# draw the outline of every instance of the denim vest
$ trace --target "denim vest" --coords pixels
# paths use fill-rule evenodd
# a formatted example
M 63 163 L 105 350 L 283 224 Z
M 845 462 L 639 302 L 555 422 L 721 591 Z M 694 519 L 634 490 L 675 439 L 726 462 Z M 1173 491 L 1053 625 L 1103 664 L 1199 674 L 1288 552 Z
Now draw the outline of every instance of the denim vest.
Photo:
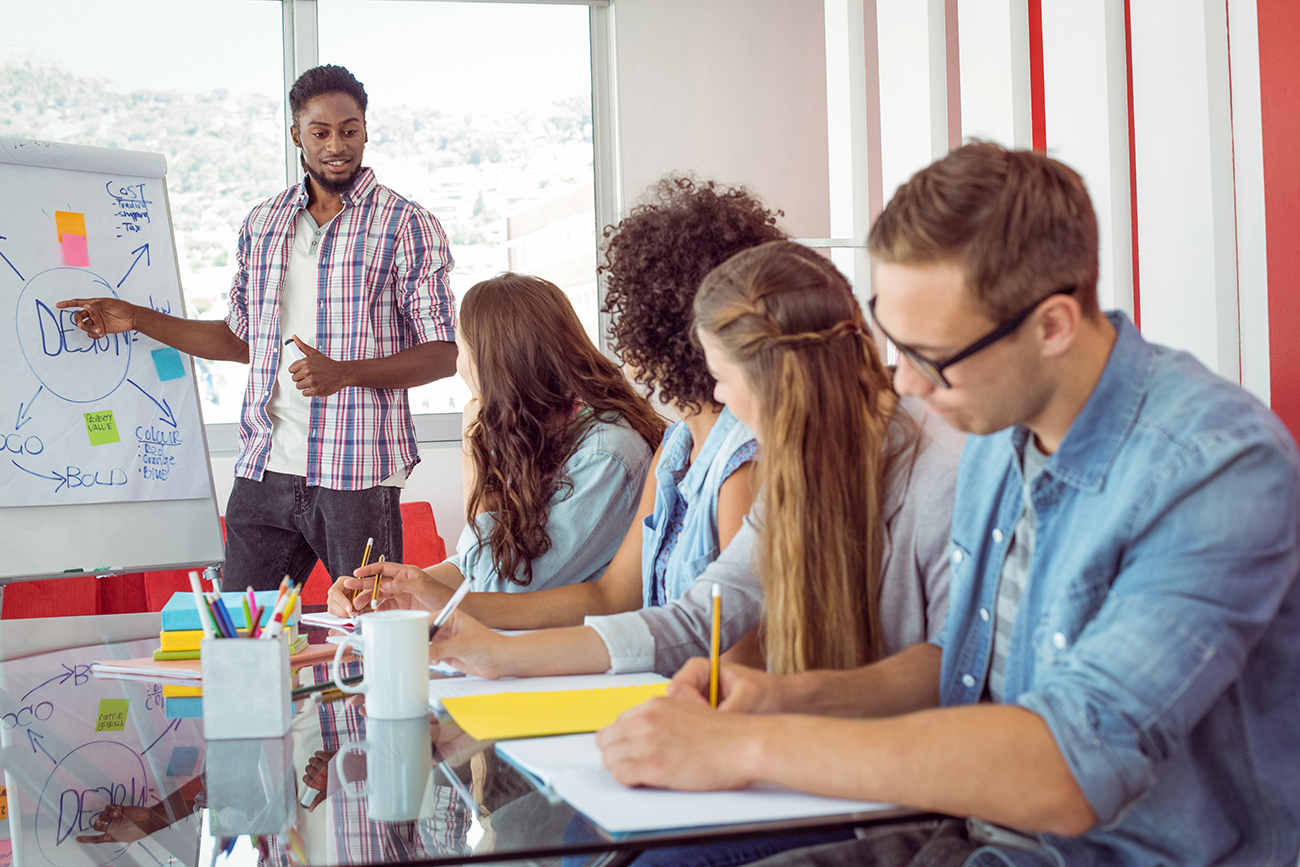
M 1275 416 L 1244 390 L 1209 373 L 1190 355 L 1147 343 L 1123 314 L 1109 315 L 1119 335 L 1100 379 L 1063 441 L 1030 486 L 1038 524 L 1036 543 L 1013 631 L 1005 673 L 1005 700 L 1038 714 L 1048 726 L 1075 780 L 1100 820 L 1096 827 L 1077 838 L 1040 834 L 1041 853 L 999 848 L 973 857 L 967 864 L 1155 865 L 1160 864 L 1294 864 L 1300 839 L 1300 558 L 1300 460 L 1290 436 Z M 1024 497 L 1018 457 L 1030 432 L 1020 427 L 966 440 L 953 514 L 949 618 L 942 639 L 941 701 L 945 706 L 975 703 L 983 691 L 991 652 L 997 580 Z
M 680 597 L 702 571 L 717 558 L 720 548 L 717 521 L 717 505 L 725 468 L 735 452 L 755 438 L 753 433 L 725 407 L 705 440 L 696 458 L 687 469 L 693 441 L 685 422 L 676 422 L 665 432 L 660 460 L 656 470 L 656 492 L 653 512 L 643 520 L 642 572 L 643 584 L 643 607 L 654 605 L 655 581 L 655 563 L 664 545 L 673 545 L 666 570 L 663 603 Z M 668 521 L 678 500 L 687 503 L 680 532 L 673 541 Z

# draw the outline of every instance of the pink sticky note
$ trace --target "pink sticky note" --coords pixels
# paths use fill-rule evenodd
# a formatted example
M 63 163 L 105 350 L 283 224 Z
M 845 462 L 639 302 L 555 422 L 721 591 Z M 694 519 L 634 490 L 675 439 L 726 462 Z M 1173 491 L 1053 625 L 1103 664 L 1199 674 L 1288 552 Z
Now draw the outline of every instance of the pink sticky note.
M 89 265 L 88 256 L 87 238 L 83 235 L 78 235 L 64 232 L 60 243 L 64 265 L 84 267 Z

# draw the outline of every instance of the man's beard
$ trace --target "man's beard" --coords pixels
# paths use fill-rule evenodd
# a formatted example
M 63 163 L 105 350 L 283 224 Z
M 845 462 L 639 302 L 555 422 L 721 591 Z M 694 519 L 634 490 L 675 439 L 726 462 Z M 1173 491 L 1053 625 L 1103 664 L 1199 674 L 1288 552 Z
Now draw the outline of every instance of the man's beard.
M 349 191 L 353 185 L 361 167 L 358 165 L 346 179 L 341 181 L 333 181 L 328 179 L 311 167 L 304 158 L 300 161 L 308 174 L 322 190 L 332 195 L 340 195 Z

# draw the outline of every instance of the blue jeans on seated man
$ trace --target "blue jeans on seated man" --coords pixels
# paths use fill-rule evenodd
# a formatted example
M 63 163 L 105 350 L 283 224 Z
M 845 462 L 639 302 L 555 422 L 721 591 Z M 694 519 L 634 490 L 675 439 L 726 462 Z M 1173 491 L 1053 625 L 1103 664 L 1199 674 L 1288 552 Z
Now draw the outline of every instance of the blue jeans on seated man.
M 677 846 L 648 849 L 633 862 L 633 867 L 732 867 L 750 863 L 769 856 L 789 850 L 852 840 L 855 836 L 852 829 L 839 829 L 830 831 L 811 830 L 776 836 L 742 838 L 706 844 Z M 605 840 L 590 822 L 578 814 L 569 824 L 564 833 L 564 842 L 571 845 Z M 597 855 L 566 856 L 563 860 L 563 867 L 581 867 L 591 862 Z
M 359 565 L 368 538 L 374 538 L 372 560 L 383 554 L 388 560 L 400 562 L 402 555 L 401 489 L 393 486 L 377 486 L 352 492 L 307 485 L 305 477 L 267 471 L 260 482 L 236 477 L 227 506 L 225 581 L 228 589 L 276 589 L 286 574 L 294 581 L 305 581 L 319 558 L 332 578 L 352 573 Z

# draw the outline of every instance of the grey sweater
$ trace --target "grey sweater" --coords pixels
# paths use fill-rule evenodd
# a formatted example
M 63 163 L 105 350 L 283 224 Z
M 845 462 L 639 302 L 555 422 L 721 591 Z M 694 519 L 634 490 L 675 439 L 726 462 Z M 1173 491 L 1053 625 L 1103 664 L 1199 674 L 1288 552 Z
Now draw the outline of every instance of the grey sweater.
M 902 462 L 887 476 L 885 498 L 885 548 L 880 607 L 886 653 L 891 654 L 937 636 L 942 630 L 948 595 L 948 548 L 955 485 L 963 438 L 913 399 L 905 399 L 900 405 L 921 427 L 921 445 L 912 465 Z M 667 605 L 612 615 L 587 617 L 585 621 L 604 641 L 611 659 L 611 673 L 654 671 L 671 677 L 689 657 L 708 655 L 712 624 L 711 584 L 720 584 L 722 597 L 721 647 L 728 648 L 760 623 L 763 598 L 760 579 L 754 568 L 758 532 L 752 511 L 730 543 L 680 598 Z

